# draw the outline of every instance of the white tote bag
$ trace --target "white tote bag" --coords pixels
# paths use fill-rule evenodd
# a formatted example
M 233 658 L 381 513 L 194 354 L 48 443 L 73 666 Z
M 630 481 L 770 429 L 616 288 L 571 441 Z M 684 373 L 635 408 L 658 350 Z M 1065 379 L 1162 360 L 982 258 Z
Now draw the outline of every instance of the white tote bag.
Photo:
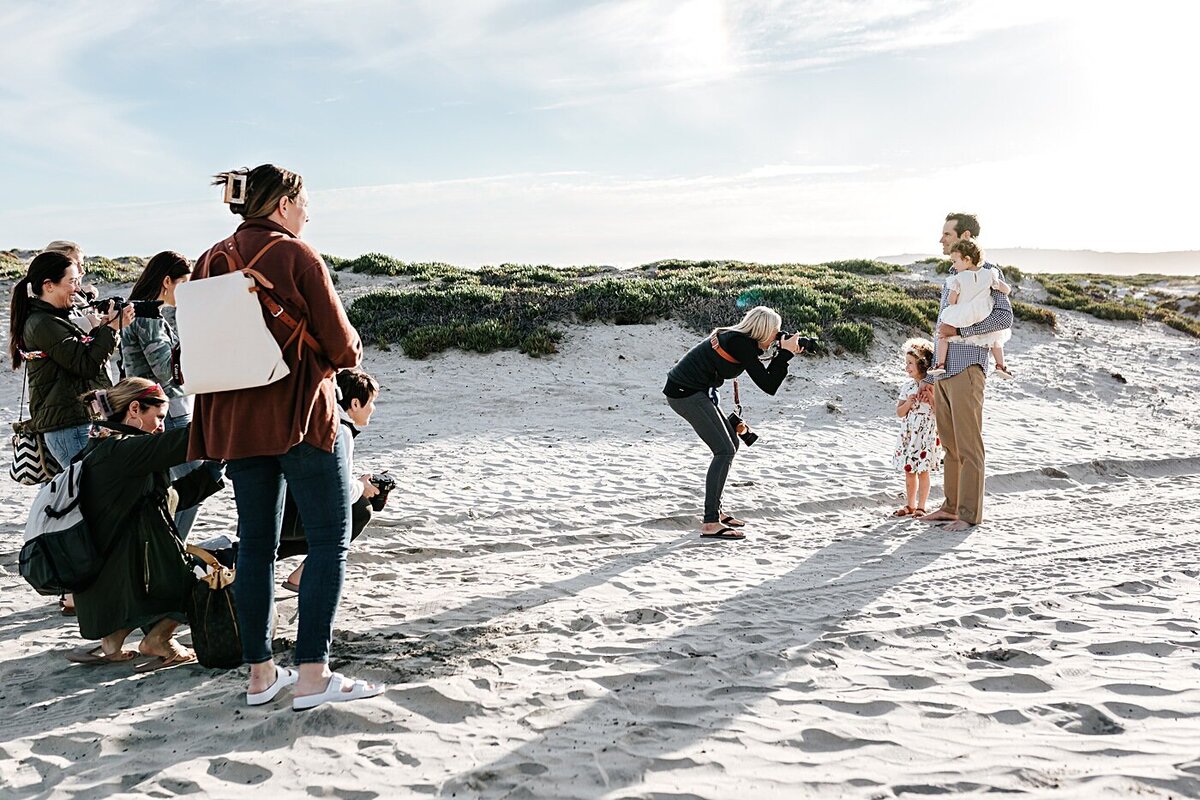
M 186 282 L 176 288 L 176 318 L 184 392 L 189 395 L 215 393 L 264 386 L 286 377 L 290 371 L 283 358 L 280 346 L 265 324 L 263 305 L 254 291 L 255 280 L 244 272 L 236 270 L 225 274 Z

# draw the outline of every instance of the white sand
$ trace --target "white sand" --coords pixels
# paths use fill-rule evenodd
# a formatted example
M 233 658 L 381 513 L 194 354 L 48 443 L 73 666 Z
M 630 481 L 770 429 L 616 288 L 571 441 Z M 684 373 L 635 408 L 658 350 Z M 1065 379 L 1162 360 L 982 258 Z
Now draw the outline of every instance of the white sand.
M 190 666 L 140 677 L 127 665 L 92 668 L 68 664 L 61 654 L 79 644 L 76 628 L 16 575 L 20 530 L 33 491 L 0 481 L 0 796 L 9 797 L 247 796 L 290 797 L 733 798 L 873 798 L 1006 792 L 1069 798 L 1200 796 L 1199 585 L 1195 554 L 1200 543 L 1200 342 L 1158 325 L 1114 324 L 1063 312 L 1058 334 L 1021 324 L 1008 350 L 1019 381 L 988 386 L 986 417 L 989 469 L 987 524 L 963 536 L 888 517 L 904 484 L 890 469 L 900 330 L 864 358 L 801 359 L 776 399 L 749 389 L 746 413 L 763 438 L 735 461 L 725 505 L 751 521 L 746 542 L 707 542 L 695 537 L 707 453 L 659 394 L 666 370 L 697 337 L 672 325 L 572 328 L 557 357 L 449 354 L 419 362 L 371 349 L 366 364 L 386 385 L 375 422 L 356 444 L 362 470 L 393 468 L 402 487 L 352 551 L 335 641 L 334 668 L 392 684 L 382 698 L 295 714 L 285 700 L 257 710 L 243 706 L 244 674 Z M 232 528 L 228 492 L 206 510 L 201 529 Z M 12 418 L 20 383 L 6 372 L 0 385 L 4 419 Z M 295 635 L 295 599 L 279 602 L 279 637 Z

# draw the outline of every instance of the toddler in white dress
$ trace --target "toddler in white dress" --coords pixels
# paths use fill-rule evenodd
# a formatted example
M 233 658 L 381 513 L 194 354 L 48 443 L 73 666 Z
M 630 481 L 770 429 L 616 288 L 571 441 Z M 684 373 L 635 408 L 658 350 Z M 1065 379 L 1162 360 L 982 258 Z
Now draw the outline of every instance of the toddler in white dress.
M 948 304 L 939 317 L 939 323 L 961 328 L 976 324 L 987 318 L 993 310 L 992 289 L 1008 295 L 1012 289 L 1001 277 L 998 269 L 982 266 L 983 259 L 981 250 L 972 241 L 961 241 L 952 246 L 950 256 L 956 273 L 947 277 L 946 286 L 949 290 Z M 1010 380 L 1012 376 L 1005 363 L 1003 346 L 1011 336 L 1010 328 L 993 332 L 969 336 L 938 336 L 936 366 L 927 373 L 933 377 L 946 373 L 946 361 L 949 343 L 953 341 L 990 348 L 995 361 L 995 375 Z

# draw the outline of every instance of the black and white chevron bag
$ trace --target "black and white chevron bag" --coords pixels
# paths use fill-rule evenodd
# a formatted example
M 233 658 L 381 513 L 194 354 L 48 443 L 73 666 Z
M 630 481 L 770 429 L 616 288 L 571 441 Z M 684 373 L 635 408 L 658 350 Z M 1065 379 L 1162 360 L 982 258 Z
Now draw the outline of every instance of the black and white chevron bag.
M 62 471 L 47 448 L 41 435 L 24 431 L 26 420 L 19 419 L 13 426 L 12 446 L 13 452 L 9 473 L 12 480 L 27 486 L 39 485 L 50 481 L 53 476 Z M 26 364 L 21 400 L 18 410 L 19 417 L 25 405 L 25 393 L 28 380 L 28 365 Z M 34 356 L 22 353 L 26 360 Z

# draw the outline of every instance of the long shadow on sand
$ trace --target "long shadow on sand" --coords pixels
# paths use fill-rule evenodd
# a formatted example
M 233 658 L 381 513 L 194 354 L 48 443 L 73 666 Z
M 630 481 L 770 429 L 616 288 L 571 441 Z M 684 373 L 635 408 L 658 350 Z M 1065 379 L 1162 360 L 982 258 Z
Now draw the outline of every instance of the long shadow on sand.
M 68 664 L 58 653 L 44 652 L 5 665 L 8 673 L 18 678 L 2 693 L 6 706 L 11 700 L 35 711 L 0 734 L 0 742 L 35 738 L 34 755 L 25 763 L 43 775 L 42 786 L 14 790 L 13 797 L 48 797 L 66 782 L 75 787 L 87 786 L 89 796 L 102 797 L 146 788 L 146 782 L 180 761 L 210 761 L 209 772 L 242 787 L 270 779 L 271 773 L 261 767 L 228 759 L 230 738 L 241 740 L 249 734 L 257 752 L 290 747 L 298 736 L 314 731 L 323 736 L 343 729 L 356 735 L 393 733 L 397 724 L 372 722 L 342 713 L 338 716 L 316 713 L 297 715 L 272 707 L 247 712 L 242 698 L 244 671 L 221 672 L 188 667 L 131 680 L 131 666 L 82 667 Z M 414 627 L 426 631 L 447 626 L 482 626 L 498 615 L 560 599 L 609 580 L 629 570 L 654 561 L 692 542 L 690 534 L 614 559 L 599 569 L 519 592 L 481 598 L 433 616 L 413 619 L 392 629 L 419 636 Z M 166 700 L 160 711 L 139 714 L 138 733 L 119 737 L 139 752 L 136 758 L 123 752 L 99 753 L 98 735 L 87 732 L 88 720 L 108 717 Z M 478 646 L 478 638 L 462 636 L 448 643 L 447 656 L 465 654 Z M 19 614 L 20 623 L 41 627 L 58 619 L 49 610 Z M 63 770 L 38 756 L 71 756 L 74 764 Z M 172 744 L 172 738 L 187 735 L 187 747 Z M 352 641 L 343 647 L 351 660 L 356 660 Z M 385 639 L 390 631 L 374 632 L 370 639 Z
M 448 625 L 469 626 L 480 626 L 501 615 L 531 608 L 574 595 L 609 581 L 626 572 L 656 561 L 669 553 L 694 545 L 695 535 L 690 532 L 670 540 L 636 552 L 613 558 L 591 571 L 553 582 L 512 593 L 481 596 L 463 605 L 449 608 L 430 616 L 414 617 L 376 633 L 383 636 L 393 632 L 419 636 Z
M 922 528 L 880 562 L 868 566 L 869 561 L 885 554 L 896 541 L 895 524 L 889 523 L 862 535 L 844 534 L 787 573 L 716 604 L 712 620 L 657 641 L 639 655 L 646 661 L 659 662 L 658 667 L 599 682 L 606 692 L 567 721 L 544 730 L 516 750 L 443 785 L 446 795 L 525 797 L 596 798 L 636 785 L 652 769 L 690 766 L 691 760 L 674 755 L 729 728 L 744 712 L 776 688 L 783 673 L 804 663 L 803 650 L 812 646 L 830 624 L 854 614 L 964 541 L 967 533 L 949 534 Z M 752 627 L 741 621 L 773 621 L 795 625 L 793 633 L 761 639 L 732 636 L 730 632 Z M 662 697 L 693 697 L 688 707 L 669 706 Z M 788 646 L 788 657 L 781 654 L 781 641 Z

